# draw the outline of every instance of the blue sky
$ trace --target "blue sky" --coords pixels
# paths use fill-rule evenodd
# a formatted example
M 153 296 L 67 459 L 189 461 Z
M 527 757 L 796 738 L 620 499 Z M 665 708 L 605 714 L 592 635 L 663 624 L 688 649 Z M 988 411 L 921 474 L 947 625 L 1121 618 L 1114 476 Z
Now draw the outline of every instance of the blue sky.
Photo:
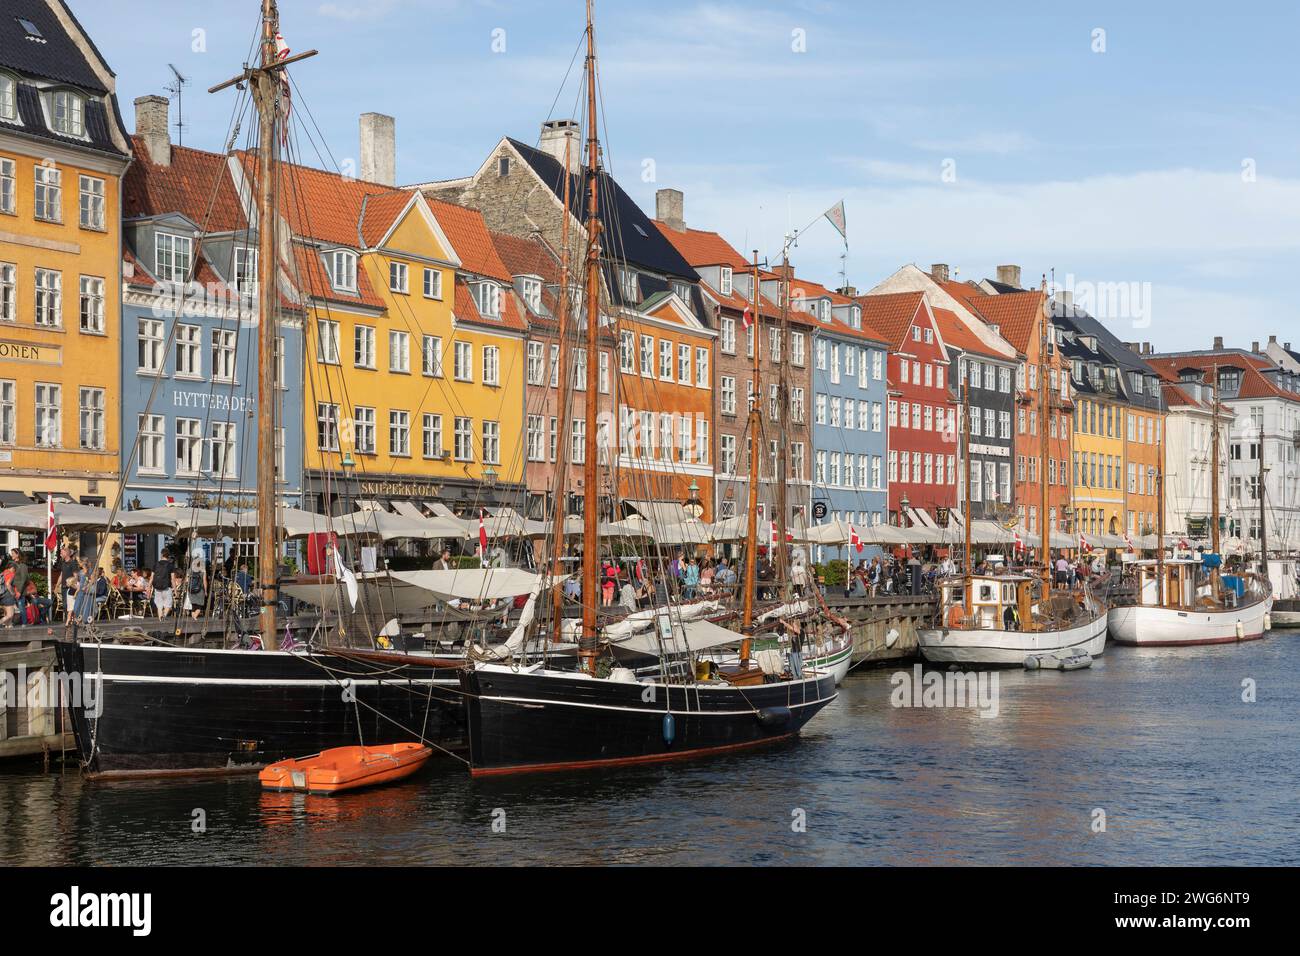
M 905 263 L 948 262 L 964 279 L 991 275 L 997 263 L 1021 264 L 1027 284 L 1052 269 L 1084 290 L 1090 284 L 1121 283 L 1132 292 L 1130 307 L 1098 311 L 1123 339 L 1148 339 L 1161 348 L 1205 347 L 1216 333 L 1244 347 L 1271 334 L 1300 343 L 1290 289 L 1300 248 L 1300 92 L 1292 47 L 1300 12 L 1290 3 L 1099 3 L 1050 5 L 1041 3 L 725 2 L 603 0 L 597 7 L 609 163 L 625 187 L 651 211 L 656 187 L 682 188 L 688 225 L 719 231 L 739 248 L 776 256 L 787 228 L 804 226 L 842 197 L 848 206 L 848 282 L 867 289 Z M 322 55 L 295 68 L 295 78 L 336 159 L 356 156 L 358 114 L 374 110 L 397 117 L 399 181 L 411 183 L 472 172 L 501 134 L 534 142 L 542 119 L 574 112 L 577 73 L 560 89 L 583 28 L 581 0 L 281 0 L 282 29 L 295 52 L 315 46 Z M 134 96 L 162 91 L 174 62 L 188 77 L 185 144 L 220 150 L 229 125 L 231 94 L 209 96 L 205 89 L 239 70 L 257 26 L 256 0 L 178 1 L 165 6 L 70 0 L 115 71 L 129 126 Z M 808 230 L 791 257 L 801 275 L 838 286 L 842 244 L 824 220 Z

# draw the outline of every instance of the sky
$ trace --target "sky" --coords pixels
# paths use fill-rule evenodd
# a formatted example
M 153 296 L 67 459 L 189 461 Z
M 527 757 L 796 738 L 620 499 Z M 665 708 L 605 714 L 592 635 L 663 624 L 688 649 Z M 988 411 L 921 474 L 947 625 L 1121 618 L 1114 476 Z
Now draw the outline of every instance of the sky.
M 656 188 L 682 189 L 688 226 L 718 231 L 740 250 L 778 261 L 786 234 L 799 230 L 790 258 L 801 277 L 868 290 L 906 263 L 947 263 L 960 280 L 993 276 L 998 264 L 1019 264 L 1026 286 L 1052 276 L 1126 341 L 1150 341 L 1159 349 L 1207 348 L 1215 334 L 1242 348 L 1270 336 L 1300 344 L 1291 288 L 1300 247 L 1300 89 L 1293 47 L 1300 7 L 1290 2 L 996 3 L 806 0 L 733 2 L 598 0 L 597 17 L 606 162 L 629 193 L 653 214 Z M 315 47 L 321 55 L 294 66 L 299 120 L 317 125 L 334 162 L 356 162 L 359 114 L 373 110 L 396 116 L 398 182 L 411 183 L 469 175 L 504 134 L 535 143 L 543 119 L 576 115 L 584 17 L 582 0 L 280 0 L 282 32 L 294 53 Z M 207 88 L 240 71 L 258 26 L 257 0 L 176 0 L 164 6 L 121 0 L 69 1 L 114 70 L 128 128 L 136 95 L 165 92 L 173 63 L 186 78 L 184 144 L 221 151 L 228 136 L 234 93 L 208 95 Z M 847 212 L 848 246 L 821 213 L 843 198 Z

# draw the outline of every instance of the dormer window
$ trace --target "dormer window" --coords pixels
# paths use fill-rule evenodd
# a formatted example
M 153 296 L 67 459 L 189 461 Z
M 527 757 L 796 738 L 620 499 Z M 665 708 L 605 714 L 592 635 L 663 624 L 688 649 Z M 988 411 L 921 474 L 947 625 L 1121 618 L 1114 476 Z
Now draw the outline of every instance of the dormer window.
M 619 275 L 620 288 L 625 301 L 636 303 L 640 301 L 638 276 L 635 270 L 627 268 L 619 268 Z
M 731 295 L 733 290 L 733 271 L 731 267 L 723 266 L 720 271 L 720 292 L 724 295 Z
M 687 283 L 673 280 L 672 285 L 673 292 L 688 305 L 690 304 L 690 287 Z
M 192 248 L 193 242 L 191 237 L 160 232 L 156 234 L 155 247 L 155 275 L 160 282 L 184 282 L 188 280 L 193 256 Z
M 70 90 L 59 90 L 49 94 L 49 111 L 51 128 L 57 133 L 70 137 L 81 138 L 85 136 L 85 99 L 80 94 Z
M 475 302 L 479 312 L 484 317 L 495 318 L 500 315 L 501 297 L 501 288 L 494 282 L 482 281 L 475 284 L 473 288 Z
M 862 328 L 862 320 L 861 307 L 854 305 L 850 311 L 850 319 L 851 325 L 854 329 L 859 330 Z
M 0 120 L 12 122 L 18 119 L 16 99 L 16 82 L 14 78 L 6 74 L 0 74 Z
M 532 277 L 519 277 L 518 282 L 519 293 L 532 313 L 541 313 L 541 300 L 542 284 L 539 279 Z
M 335 290 L 353 292 L 357 290 L 357 256 L 353 251 L 340 249 L 327 254 L 327 262 L 331 283 Z
M 1141 395 L 1144 391 L 1144 384 L 1143 377 L 1140 373 L 1134 372 L 1130 375 L 1132 389 L 1136 395 Z

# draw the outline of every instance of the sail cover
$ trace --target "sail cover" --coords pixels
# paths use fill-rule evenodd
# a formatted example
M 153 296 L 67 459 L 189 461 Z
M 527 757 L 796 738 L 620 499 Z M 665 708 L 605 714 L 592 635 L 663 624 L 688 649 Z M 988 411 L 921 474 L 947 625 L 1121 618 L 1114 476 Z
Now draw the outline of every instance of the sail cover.
M 667 642 L 667 647 L 661 647 L 661 639 L 655 631 L 636 634 L 621 640 L 610 642 L 614 647 L 659 657 L 665 649 L 669 654 L 695 652 L 738 643 L 743 639 L 742 635 L 705 620 L 686 621 L 681 627 L 674 627 L 675 639 Z
M 472 569 L 393 571 L 391 577 L 426 591 L 439 600 L 492 600 L 530 594 L 542 576 L 518 568 L 474 568 Z M 552 584 L 561 584 L 566 578 L 562 576 L 550 579 Z

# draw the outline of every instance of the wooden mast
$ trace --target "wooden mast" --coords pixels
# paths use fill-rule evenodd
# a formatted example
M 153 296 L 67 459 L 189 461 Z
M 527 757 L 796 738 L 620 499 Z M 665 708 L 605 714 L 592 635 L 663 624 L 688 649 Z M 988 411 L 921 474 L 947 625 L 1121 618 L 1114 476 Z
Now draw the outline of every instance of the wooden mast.
M 1212 367 L 1211 400 L 1212 425 L 1211 446 L 1212 453 L 1211 484 L 1212 511 L 1211 522 L 1211 546 L 1213 555 L 1220 556 L 1219 469 L 1219 430 L 1217 368 L 1217 364 Z M 1219 567 L 1214 567 L 1211 576 L 1213 583 L 1212 594 L 1217 600 L 1218 594 Z
M 599 503 L 597 422 L 598 416 L 598 365 L 600 306 L 600 241 L 601 225 L 599 217 L 599 153 L 596 100 L 596 62 L 592 0 L 587 0 L 587 121 L 588 125 L 586 182 L 587 194 L 587 249 L 585 295 L 587 356 L 586 425 L 584 475 L 584 517 L 582 603 L 582 634 L 579 651 L 583 669 L 594 675 L 597 649 L 596 615 L 599 590 L 598 547 Z
M 1157 518 L 1157 574 L 1158 578 L 1157 603 L 1159 607 L 1164 607 L 1166 603 L 1166 586 L 1164 552 L 1165 524 L 1164 509 L 1164 475 L 1163 467 L 1157 475 L 1157 503 L 1159 512 Z M 1142 603 L 1140 593 L 1137 602 Z
M 789 412 L 788 390 L 789 312 L 791 281 L 787 242 L 783 253 L 781 286 L 780 359 L 778 365 L 777 413 L 780 418 L 776 426 L 778 451 L 774 477 L 777 541 L 774 558 L 774 571 L 784 600 L 790 582 L 786 547 L 788 512 L 787 492 L 788 470 L 788 445 L 786 429 Z
M 276 389 L 275 356 L 277 337 L 277 282 L 278 266 L 276 193 L 279 152 L 277 124 L 284 69 L 292 63 L 317 55 L 315 49 L 282 59 L 277 50 L 279 19 L 275 0 L 262 0 L 262 28 L 259 66 L 246 66 L 241 74 L 209 89 L 210 94 L 247 81 L 259 115 L 258 179 L 257 184 L 258 272 L 258 380 L 257 421 L 258 575 L 262 593 L 260 623 L 263 648 L 273 650 L 278 646 L 276 614 L 278 599 L 275 426 Z
M 969 398 L 970 378 L 975 363 L 968 357 L 964 373 L 961 377 L 962 399 L 962 447 L 966 475 L 964 497 L 964 532 L 963 597 L 964 617 L 969 618 L 971 611 L 971 596 L 973 563 L 972 546 L 972 498 L 971 481 L 972 477 L 971 454 L 971 431 Z
M 1047 386 L 1048 376 L 1048 328 L 1049 318 L 1044 278 L 1040 291 L 1042 295 L 1040 349 L 1038 359 L 1039 393 L 1040 401 L 1038 426 L 1040 434 L 1040 457 L 1038 474 L 1041 491 L 1040 503 L 1041 552 L 1044 565 L 1044 595 L 1052 587 L 1052 574 L 1050 544 L 1048 466 L 1049 447 L 1048 442 L 1048 406 L 1049 398 Z
M 554 487 L 554 528 L 551 548 L 552 614 L 552 644 L 562 641 L 563 603 L 563 589 L 557 582 L 564 570 L 562 561 L 566 538 L 565 531 L 567 504 L 567 473 L 571 464 L 568 391 L 568 348 L 570 309 L 570 250 L 571 184 L 570 163 L 571 138 L 566 137 L 565 144 L 561 268 L 561 282 L 557 337 L 559 345 L 557 360 L 557 466 Z M 543 356 L 543 373 L 547 372 Z
M 760 359 L 759 280 L 758 251 L 754 250 L 753 259 L 750 326 L 753 330 L 753 393 L 748 426 L 750 447 L 748 485 L 748 507 L 744 573 L 741 578 L 743 590 L 742 615 L 742 631 L 746 636 L 741 648 L 741 664 L 747 663 L 750 649 L 749 636 L 752 632 L 756 577 L 757 523 L 759 472 L 758 466 L 760 450 L 758 446 L 759 429 L 761 422 L 761 372 Z M 748 328 L 743 332 L 748 336 Z
M 1258 459 L 1259 463 L 1258 484 L 1259 517 L 1260 523 L 1260 574 L 1267 579 L 1268 574 L 1267 557 L 1267 548 L 1265 484 L 1267 470 L 1265 466 L 1265 430 L 1262 419 L 1258 439 Z

